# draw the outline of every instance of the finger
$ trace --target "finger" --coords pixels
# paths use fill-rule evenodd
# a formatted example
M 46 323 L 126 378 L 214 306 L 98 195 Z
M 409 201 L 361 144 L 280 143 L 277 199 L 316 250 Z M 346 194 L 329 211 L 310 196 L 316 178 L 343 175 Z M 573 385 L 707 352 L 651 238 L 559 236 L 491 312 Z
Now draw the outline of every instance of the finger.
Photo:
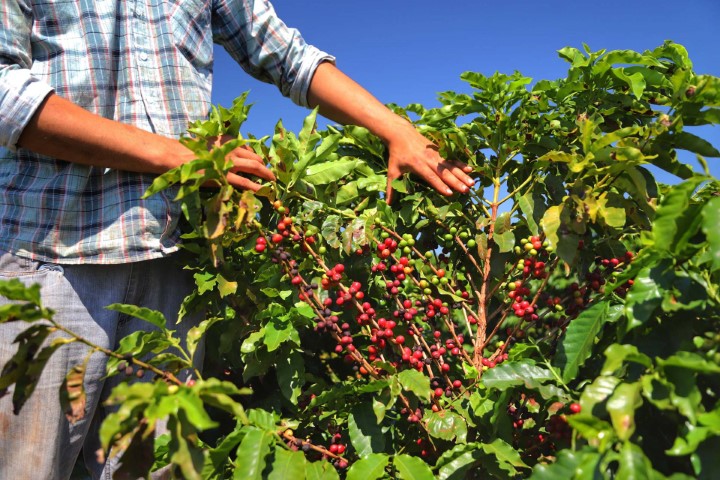
M 247 145 L 243 145 L 232 150 L 228 155 L 228 156 L 240 158 L 253 160 L 264 165 L 265 164 L 265 160 Z
M 454 190 L 463 193 L 467 193 L 470 187 L 474 184 L 474 180 L 465 173 L 463 172 L 462 167 L 457 164 L 457 162 L 445 161 L 438 164 L 438 174 L 445 183 Z
M 253 159 L 239 158 L 235 157 L 233 160 L 233 167 L 231 168 L 231 172 L 236 174 L 239 172 L 256 176 L 271 181 L 275 181 L 276 178 L 272 172 L 263 164 L 258 162 Z
M 453 191 L 441 176 L 441 171 L 437 168 L 433 168 L 426 164 L 420 164 L 416 169 L 415 173 L 424 179 L 430 186 L 443 195 L 448 196 L 452 195 Z
M 256 192 L 263 186 L 255 182 L 254 182 L 247 178 L 230 172 L 227 176 L 227 180 L 233 187 L 244 190 L 250 190 Z
M 455 160 L 445 160 L 445 162 L 453 167 L 451 171 L 453 174 L 470 187 L 474 185 L 475 179 L 466 174 L 474 172 L 471 166 L 459 161 Z
M 392 186 L 392 182 L 400 177 L 400 171 L 394 168 L 390 167 L 388 169 L 386 191 L 386 202 L 388 205 L 392 204 L 394 193 Z

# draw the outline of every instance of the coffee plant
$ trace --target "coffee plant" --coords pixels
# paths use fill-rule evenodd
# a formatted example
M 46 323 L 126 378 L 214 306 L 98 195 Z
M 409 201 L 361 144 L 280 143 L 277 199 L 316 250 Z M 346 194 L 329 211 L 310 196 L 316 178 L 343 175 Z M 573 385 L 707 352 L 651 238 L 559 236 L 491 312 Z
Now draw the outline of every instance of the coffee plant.
M 534 82 L 521 75 L 464 73 L 471 93 L 442 92 L 438 108 L 391 106 L 436 145 L 441 155 L 472 165 L 477 184 L 468 194 L 445 197 L 407 176 L 392 183 L 399 194 L 391 206 L 385 202 L 385 147 L 374 135 L 357 126 L 317 128 L 313 111 L 296 135 L 279 122 L 272 137 L 244 137 L 238 132 L 250 109 L 243 96 L 229 108 L 216 107 L 208 121 L 192 124 L 187 142 L 198 159 L 159 177 L 147 195 L 169 188 L 181 204 L 187 224 L 184 247 L 193 252 L 197 287 L 180 312 L 203 308 L 207 316 L 187 339 L 176 339 L 156 312 L 125 305 L 110 306 L 150 322 L 156 328 L 124 339 L 118 351 L 108 351 L 108 374 L 133 378 L 138 369 L 155 372 L 155 382 L 125 382 L 115 389 L 109 402 L 120 407 L 103 424 L 100 438 L 110 455 L 123 454 L 121 475 L 140 476 L 167 465 L 180 478 L 362 479 L 559 478 L 711 478 L 720 468 L 720 201 L 720 182 L 711 176 L 704 157 L 720 157 L 718 150 L 691 131 L 694 126 L 720 124 L 720 78 L 696 74 L 683 46 L 668 42 L 649 52 L 561 49 L 558 55 L 570 64 L 566 78 Z M 3 308 L 2 322 L 24 320 L 33 323 L 18 339 L 18 354 L 3 368 L 0 387 L 21 408 L 49 355 L 64 343 L 83 340 L 52 321 L 52 313 L 41 307 L 38 292 L 15 281 L 2 285 L 0 293 L 19 302 Z M 278 180 L 255 193 L 234 190 L 226 181 L 228 151 L 245 144 L 268 160 Z M 71 371 L 60 395 L 71 422 L 83 416 L 83 367 Z M 190 368 L 199 341 L 207 342 L 204 373 L 185 383 L 176 374 Z M 673 186 L 659 184 L 652 173 L 665 171 L 679 179 Z M 697 173 L 680 159 L 693 153 L 705 173 Z M 153 439 L 157 421 L 167 417 L 169 432 Z M 207 146 L 223 134 L 234 139 L 212 150 Z M 57 330 L 66 333 L 47 344 L 46 337 Z M 154 446 L 154 457 L 141 453 Z

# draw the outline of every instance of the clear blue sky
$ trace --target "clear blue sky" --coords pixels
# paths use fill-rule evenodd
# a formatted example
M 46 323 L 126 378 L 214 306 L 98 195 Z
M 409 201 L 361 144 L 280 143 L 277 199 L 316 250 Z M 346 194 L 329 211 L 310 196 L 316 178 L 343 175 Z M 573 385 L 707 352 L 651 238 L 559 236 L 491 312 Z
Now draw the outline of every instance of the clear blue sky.
M 469 91 L 459 77 L 465 71 L 512 73 L 515 69 L 536 80 L 561 78 L 566 74 L 567 64 L 557 56 L 557 50 L 565 46 L 581 47 L 586 42 L 593 50 L 630 49 L 641 51 L 654 48 L 667 39 L 683 44 L 688 50 L 696 72 L 720 76 L 720 0 L 654 0 L 559 1 L 515 0 L 494 1 L 480 0 L 382 0 L 347 1 L 343 0 L 277 0 L 272 3 L 285 23 L 300 30 L 307 41 L 336 56 L 338 66 L 385 103 L 437 105 L 436 93 L 445 90 Z M 289 129 L 299 130 L 308 111 L 294 105 L 271 86 L 259 83 L 244 73 L 222 49 L 216 49 L 213 102 L 228 105 L 243 91 L 250 90 L 249 100 L 254 106 L 243 131 L 258 136 L 270 134 L 279 118 Z M 720 126 L 702 128 L 696 132 L 720 148 Z M 720 177 L 720 159 L 708 159 L 714 176 Z M 670 178 L 662 178 L 664 182 L 674 183 Z

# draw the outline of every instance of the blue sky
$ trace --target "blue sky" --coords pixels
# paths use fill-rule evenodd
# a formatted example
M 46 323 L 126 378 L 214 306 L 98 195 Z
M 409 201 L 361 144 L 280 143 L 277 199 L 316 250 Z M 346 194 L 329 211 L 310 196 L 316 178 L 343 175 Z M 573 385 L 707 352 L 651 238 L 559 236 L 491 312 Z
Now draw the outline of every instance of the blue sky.
M 459 77 L 465 71 L 512 73 L 515 69 L 535 80 L 560 78 L 566 75 L 567 64 L 557 56 L 557 50 L 565 46 L 581 47 L 584 42 L 593 50 L 630 49 L 641 51 L 654 48 L 667 39 L 683 44 L 688 50 L 696 72 L 720 76 L 720 0 L 687 0 L 683 2 L 665 0 L 545 1 L 517 0 L 493 1 L 365 0 L 361 2 L 338 0 L 275 0 L 273 4 L 280 17 L 290 26 L 299 29 L 307 41 L 336 56 L 338 66 L 385 103 L 437 105 L 437 92 L 446 90 L 469 91 Z M 258 136 L 270 134 L 279 118 L 289 129 L 299 130 L 308 111 L 294 105 L 271 86 L 259 83 L 245 73 L 219 48 L 216 53 L 213 103 L 228 105 L 242 92 L 250 90 L 249 101 L 255 104 L 243 131 Z M 720 125 L 695 131 L 720 149 Z M 720 177 L 720 159 L 708 159 L 714 176 Z M 672 179 L 663 177 L 662 181 L 673 183 Z

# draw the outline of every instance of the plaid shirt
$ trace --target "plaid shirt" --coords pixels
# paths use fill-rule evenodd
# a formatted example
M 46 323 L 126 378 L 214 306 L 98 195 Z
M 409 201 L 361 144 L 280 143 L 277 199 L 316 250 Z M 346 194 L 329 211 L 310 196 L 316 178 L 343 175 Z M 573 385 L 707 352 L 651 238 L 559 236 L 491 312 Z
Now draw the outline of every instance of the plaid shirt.
M 94 113 L 176 139 L 185 132 L 189 122 L 206 117 L 210 107 L 214 43 L 220 44 L 254 78 L 277 85 L 283 94 L 299 105 L 307 106 L 306 96 L 311 77 L 320 62 L 334 58 L 305 43 L 297 31 L 289 28 L 276 16 L 273 7 L 265 0 L 1 0 L 0 5 L 0 249 L 37 260 L 64 263 L 121 263 L 157 258 L 177 250 L 179 206 L 170 201 L 173 191 L 140 199 L 155 177 L 151 175 L 85 166 L 43 156 L 16 147 L 19 136 L 45 97 L 52 91 Z

